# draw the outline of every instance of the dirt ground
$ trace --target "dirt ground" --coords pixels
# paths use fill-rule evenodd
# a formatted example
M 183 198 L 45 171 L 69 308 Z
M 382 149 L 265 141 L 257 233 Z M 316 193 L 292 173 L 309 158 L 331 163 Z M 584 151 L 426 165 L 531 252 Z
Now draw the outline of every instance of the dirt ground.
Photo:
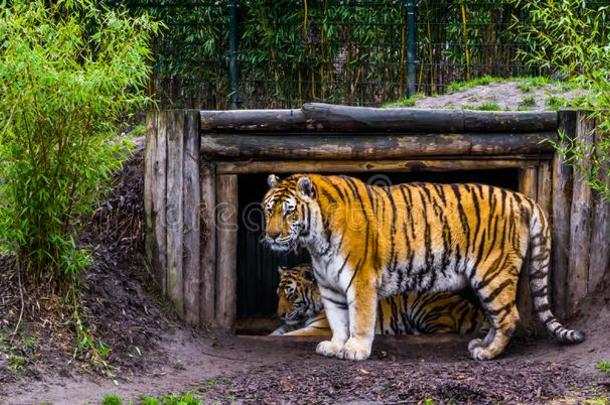
M 431 97 L 425 97 L 415 101 L 414 108 L 436 108 L 445 109 L 468 108 L 476 108 L 486 104 L 496 104 L 499 110 L 521 110 L 540 111 L 547 110 L 554 99 L 560 99 L 570 100 L 583 95 L 583 90 L 564 89 L 554 83 L 535 86 L 522 86 L 528 81 L 517 81 L 495 82 L 485 85 L 480 85 L 448 94 Z
M 323 358 L 314 353 L 316 340 L 275 337 L 235 336 L 181 327 L 168 304 L 161 300 L 143 260 L 142 183 L 143 162 L 140 144 L 139 152 L 126 165 L 108 199 L 100 207 L 82 235 L 82 242 L 92 247 L 96 264 L 87 273 L 83 299 L 87 309 L 84 316 L 95 335 L 113 349 L 106 359 L 112 367 L 104 372 L 92 370 L 87 359 L 74 354 L 66 319 L 55 319 L 44 310 L 50 304 L 44 301 L 26 301 L 25 328 L 36 340 L 36 346 L 24 345 L 18 352 L 28 360 L 19 370 L 10 365 L 16 349 L 8 350 L 1 338 L 11 334 L 19 314 L 19 300 L 13 273 L 0 269 L 0 404 L 97 404 L 106 394 L 116 394 L 129 399 L 172 392 L 197 391 L 207 402 L 284 403 L 421 403 L 428 397 L 439 403 L 579 403 L 586 398 L 610 398 L 610 376 L 595 369 L 597 361 L 610 359 L 610 283 L 607 279 L 597 293 L 589 297 L 580 314 L 570 324 L 587 332 L 587 341 L 577 346 L 563 346 L 544 338 L 516 338 L 501 359 L 488 362 L 471 361 L 466 350 L 468 338 L 452 336 L 377 338 L 371 359 L 357 363 Z

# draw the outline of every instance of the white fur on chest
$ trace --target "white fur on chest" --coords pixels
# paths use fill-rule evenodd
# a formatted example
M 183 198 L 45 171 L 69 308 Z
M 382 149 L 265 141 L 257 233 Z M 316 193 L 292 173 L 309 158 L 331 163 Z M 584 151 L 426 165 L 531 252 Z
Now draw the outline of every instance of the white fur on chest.
M 317 280 L 320 285 L 330 287 L 344 292 L 352 279 L 353 274 L 353 270 L 350 265 L 341 254 L 331 255 L 329 258 L 318 258 L 312 257 L 312 264 L 315 271 L 315 275 Z

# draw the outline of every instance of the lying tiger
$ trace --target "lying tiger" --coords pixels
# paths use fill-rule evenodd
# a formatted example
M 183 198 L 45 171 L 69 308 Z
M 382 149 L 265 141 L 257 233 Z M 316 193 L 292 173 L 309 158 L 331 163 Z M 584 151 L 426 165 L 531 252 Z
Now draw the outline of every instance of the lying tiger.
M 580 331 L 566 329 L 551 313 L 549 298 L 549 276 L 551 249 L 551 233 L 549 223 L 542 208 L 532 199 L 520 193 L 482 184 L 453 184 L 411 183 L 385 187 L 370 185 L 352 177 L 311 174 L 296 174 L 282 180 L 271 174 L 268 179 L 270 188 L 263 200 L 266 223 L 264 241 L 273 251 L 286 252 L 301 247 L 307 249 L 311 257 L 314 274 L 332 332 L 332 338 L 318 343 L 316 353 L 343 359 L 362 360 L 369 357 L 374 339 L 378 299 L 409 291 L 420 292 L 458 291 L 469 285 L 478 297 L 491 326 L 484 339 L 473 339 L 468 346 L 471 356 L 478 360 L 493 359 L 503 352 L 516 328 L 519 318 L 516 302 L 519 276 L 523 267 L 529 274 L 529 284 L 535 312 L 548 331 L 562 343 L 581 343 L 585 337 Z M 524 260 L 529 250 L 529 262 L 524 266 Z
M 481 331 L 485 326 L 485 318 L 481 309 L 459 295 L 450 293 L 406 293 L 379 300 L 375 333 L 385 335 L 451 333 L 467 334 Z M 279 297 L 277 312 L 279 317 L 285 323 L 270 335 L 299 336 L 329 336 L 331 332 L 323 307 L 319 289 L 315 281 L 311 265 L 304 264 L 291 268 L 279 267 L 280 280 L 277 292 Z

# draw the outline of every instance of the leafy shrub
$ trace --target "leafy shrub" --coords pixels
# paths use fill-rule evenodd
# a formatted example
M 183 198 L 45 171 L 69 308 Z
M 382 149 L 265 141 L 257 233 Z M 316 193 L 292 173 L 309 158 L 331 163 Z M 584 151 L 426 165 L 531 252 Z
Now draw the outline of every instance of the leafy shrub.
M 119 124 L 129 111 L 142 108 L 150 101 L 144 92 L 149 74 L 150 51 L 149 42 L 159 26 L 146 16 L 133 18 L 118 10 L 111 11 L 99 8 L 91 0 L 75 0 L 54 2 L 15 0 L 0 10 L 0 163 L 0 244 L 3 250 L 16 254 L 23 267 L 26 282 L 32 285 L 44 285 L 55 291 L 64 291 L 75 283 L 77 274 L 89 263 L 87 252 L 79 248 L 76 237 L 81 217 L 90 215 L 95 204 L 106 189 L 112 173 L 119 168 L 129 149 L 129 142 L 125 137 L 117 136 Z
M 586 144 L 579 140 L 567 139 L 566 134 L 560 134 L 561 142 L 554 144 L 557 149 L 594 190 L 598 191 L 605 199 L 610 200 L 610 186 L 608 182 L 608 169 L 610 162 L 610 116 L 607 112 L 610 107 L 610 30 L 610 7 L 600 2 L 585 2 L 578 0 L 560 0 L 556 1 L 536 0 L 529 1 L 515 0 L 516 6 L 523 6 L 525 22 L 517 21 L 521 38 L 529 45 L 520 55 L 533 67 L 551 70 L 554 76 L 566 79 L 585 90 L 585 96 L 574 100 L 571 105 L 593 111 L 590 117 L 597 120 L 596 133 L 596 146 Z M 562 105 L 562 100 L 550 98 L 548 102 L 552 108 Z

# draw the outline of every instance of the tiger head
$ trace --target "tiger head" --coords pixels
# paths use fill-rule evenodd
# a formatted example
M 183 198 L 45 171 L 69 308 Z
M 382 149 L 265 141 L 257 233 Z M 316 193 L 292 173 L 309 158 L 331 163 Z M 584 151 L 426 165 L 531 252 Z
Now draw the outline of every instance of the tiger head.
M 323 306 L 318 287 L 315 281 L 311 266 L 307 264 L 303 264 L 292 268 L 280 267 L 278 269 L 280 276 L 279 286 L 277 290 L 278 298 L 278 302 L 277 313 L 281 320 L 290 325 L 298 323 L 314 316 L 322 310 Z
M 316 191 L 315 186 L 309 176 L 301 175 L 294 175 L 282 180 L 272 174 L 268 176 L 268 184 L 270 188 L 263 200 L 263 206 L 266 226 L 263 240 L 273 251 L 286 252 L 305 245 L 313 239 L 321 226 L 319 207 L 316 201 Z

